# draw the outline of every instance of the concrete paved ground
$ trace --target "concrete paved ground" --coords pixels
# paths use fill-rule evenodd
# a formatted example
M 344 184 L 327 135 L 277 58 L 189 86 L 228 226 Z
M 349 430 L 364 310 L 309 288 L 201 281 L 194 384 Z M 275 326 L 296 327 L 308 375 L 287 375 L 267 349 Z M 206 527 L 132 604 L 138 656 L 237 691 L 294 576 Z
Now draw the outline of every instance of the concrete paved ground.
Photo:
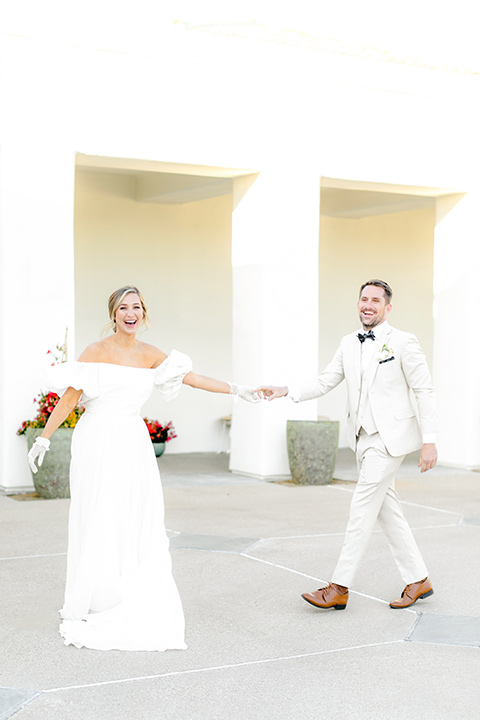
M 350 451 L 340 451 L 333 485 L 304 488 L 228 474 L 227 455 L 164 455 L 159 461 L 166 497 L 166 521 L 171 537 L 174 572 L 184 604 L 189 650 L 160 653 L 100 652 L 64 646 L 57 630 L 64 586 L 68 500 L 0 500 L 0 687 L 0 720 L 16 715 L 14 720 L 224 720 L 285 720 L 327 717 L 405 720 L 428 718 L 456 720 L 480 717 L 480 560 L 480 474 L 441 468 L 420 476 L 411 457 L 405 463 L 396 482 L 406 512 L 430 570 L 436 594 L 405 611 L 390 610 L 388 602 L 399 595 L 403 587 L 381 531 L 375 532 L 344 612 L 317 610 L 300 599 L 301 592 L 315 589 L 330 578 L 342 543 L 355 474 Z

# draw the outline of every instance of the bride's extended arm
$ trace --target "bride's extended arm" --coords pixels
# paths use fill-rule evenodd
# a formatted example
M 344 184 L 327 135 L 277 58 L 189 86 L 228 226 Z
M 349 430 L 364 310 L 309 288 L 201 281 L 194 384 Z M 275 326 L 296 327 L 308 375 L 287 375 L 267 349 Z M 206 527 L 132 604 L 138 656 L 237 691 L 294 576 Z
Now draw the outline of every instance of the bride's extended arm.
M 50 443 L 49 439 L 58 428 L 75 408 L 82 394 L 82 390 L 79 391 L 70 386 L 60 399 L 51 414 L 40 436 L 36 438 L 35 442 L 30 450 L 28 454 L 28 459 L 31 470 L 36 474 L 37 468 L 34 461 L 37 460 L 39 468 L 42 465 L 45 453 L 49 450 Z
M 183 383 L 194 388 L 205 390 L 211 392 L 229 394 L 231 387 L 229 383 L 198 374 L 190 370 L 183 379 Z
M 248 387 L 222 381 L 195 373 L 192 370 L 183 377 L 183 383 L 197 389 L 202 389 L 211 392 L 228 394 L 240 397 L 248 402 L 259 402 L 261 399 L 253 389 Z
M 42 437 L 47 439 L 51 437 L 61 424 L 65 421 L 68 416 L 76 407 L 83 391 L 74 389 L 73 387 L 69 387 L 62 396 L 49 417 L 41 436 Z

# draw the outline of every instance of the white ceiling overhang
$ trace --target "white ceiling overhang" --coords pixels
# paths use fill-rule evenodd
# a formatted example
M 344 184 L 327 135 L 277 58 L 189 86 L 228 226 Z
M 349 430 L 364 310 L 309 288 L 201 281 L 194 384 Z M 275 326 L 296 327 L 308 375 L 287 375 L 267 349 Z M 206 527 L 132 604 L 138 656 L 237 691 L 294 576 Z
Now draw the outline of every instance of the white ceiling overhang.
M 134 198 L 139 202 L 167 204 L 183 204 L 231 194 L 233 178 L 256 174 L 258 170 L 243 168 L 227 168 L 184 164 L 127 158 L 116 158 L 78 154 L 76 163 L 78 171 L 98 173 L 127 175 L 134 180 Z M 437 188 L 380 183 L 322 177 L 320 211 L 325 216 L 354 219 L 414 210 L 434 206 L 436 197 L 454 194 L 454 190 Z

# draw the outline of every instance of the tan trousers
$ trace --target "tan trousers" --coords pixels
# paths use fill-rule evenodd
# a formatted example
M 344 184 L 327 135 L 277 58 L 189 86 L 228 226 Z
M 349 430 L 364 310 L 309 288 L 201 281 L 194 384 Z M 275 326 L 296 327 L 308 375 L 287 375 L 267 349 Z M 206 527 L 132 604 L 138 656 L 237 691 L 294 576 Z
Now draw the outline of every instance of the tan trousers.
M 404 516 L 399 499 L 394 487 L 394 477 L 404 458 L 389 455 L 378 433 L 368 435 L 362 428 L 357 440 L 356 456 L 359 469 L 359 477 L 352 500 L 349 519 L 344 542 L 339 559 L 332 578 L 333 583 L 347 587 L 351 587 L 357 568 L 367 546 L 377 518 L 386 537 L 403 581 L 405 585 L 421 580 L 429 574 L 417 546 L 411 530 Z

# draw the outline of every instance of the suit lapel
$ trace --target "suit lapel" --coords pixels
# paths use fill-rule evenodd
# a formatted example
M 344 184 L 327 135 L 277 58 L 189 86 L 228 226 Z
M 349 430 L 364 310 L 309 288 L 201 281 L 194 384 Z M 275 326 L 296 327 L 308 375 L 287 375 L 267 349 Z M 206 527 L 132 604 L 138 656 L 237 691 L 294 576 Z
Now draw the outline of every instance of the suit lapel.
M 381 350 L 381 348 L 385 345 L 389 346 L 390 340 L 390 336 L 393 328 L 391 326 L 387 326 L 387 329 L 381 340 L 375 340 L 375 352 L 372 357 L 369 367 L 367 371 L 367 386 L 369 387 L 373 382 L 375 378 L 379 365 L 378 356 Z

